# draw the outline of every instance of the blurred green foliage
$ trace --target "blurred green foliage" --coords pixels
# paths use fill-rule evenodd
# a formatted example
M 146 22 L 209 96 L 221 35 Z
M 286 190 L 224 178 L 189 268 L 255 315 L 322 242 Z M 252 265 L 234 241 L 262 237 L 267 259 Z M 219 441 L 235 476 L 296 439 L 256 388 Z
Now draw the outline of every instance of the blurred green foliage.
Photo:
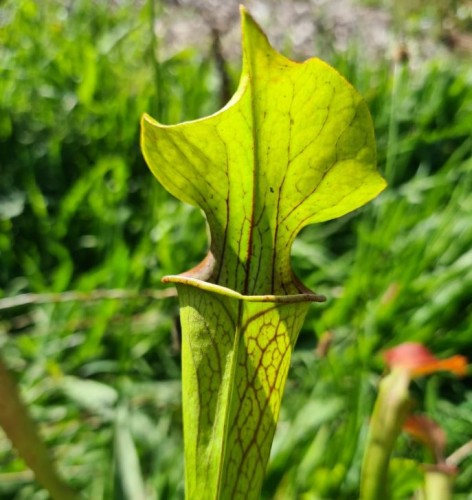
M 136 290 L 159 288 L 162 275 L 183 271 L 203 258 L 207 244 L 202 214 L 170 198 L 147 171 L 139 150 L 139 117 L 146 110 L 167 124 L 202 116 L 219 108 L 219 77 L 215 61 L 196 47 L 164 59 L 158 57 L 160 37 L 153 37 L 153 2 L 9 1 L 0 4 L 0 298 L 19 294 L 114 288 Z M 356 499 L 362 449 L 377 382 L 383 370 L 378 351 L 408 339 L 424 342 L 438 355 L 461 353 L 472 357 L 472 73 L 469 65 L 454 58 L 430 61 L 412 69 L 406 65 L 365 61 L 355 49 L 347 54 L 328 53 L 325 57 L 361 91 L 369 103 L 377 130 L 379 163 L 391 186 L 378 200 L 352 216 L 306 229 L 293 247 L 293 266 L 306 284 L 330 297 L 326 305 L 313 306 L 296 350 L 263 498 Z M 51 303 L 0 311 L 0 348 L 65 476 L 90 499 L 131 498 L 130 490 L 147 498 L 183 498 L 183 481 L 177 309 L 175 299 L 153 300 L 144 297 L 131 300 Z M 435 376 L 414 386 L 419 406 L 446 427 L 450 452 L 472 439 L 472 393 L 469 381 Z M 5 439 L 0 436 L 0 499 L 46 499 Z M 419 482 L 418 461 L 427 460 L 421 449 L 405 438 L 400 442 L 392 472 L 398 499 L 408 497 Z M 456 487 L 458 500 L 472 490 L 472 458 L 462 462 Z M 326 331 L 334 335 L 327 355 L 314 351 L 317 341 Z

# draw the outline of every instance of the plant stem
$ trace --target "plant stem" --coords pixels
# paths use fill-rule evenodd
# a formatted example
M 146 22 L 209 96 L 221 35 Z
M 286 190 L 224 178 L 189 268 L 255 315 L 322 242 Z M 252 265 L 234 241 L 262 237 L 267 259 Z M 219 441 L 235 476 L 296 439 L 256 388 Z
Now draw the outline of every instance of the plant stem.
M 79 498 L 77 494 L 65 484 L 56 471 L 47 449 L 39 434 L 37 429 L 20 397 L 17 387 L 2 360 L 0 358 L 0 425 L 3 429 L 17 451 L 34 473 L 37 480 L 43 487 L 47 489 L 54 500 L 75 500 Z
M 150 35 L 150 52 L 151 60 L 154 76 L 154 86 L 156 102 L 154 112 L 159 120 L 164 120 L 163 113 L 162 90 L 161 91 L 162 81 L 161 69 L 158 57 L 158 53 L 159 47 L 157 38 L 155 32 L 156 9 L 155 2 L 157 0 L 148 0 L 149 21 Z
M 396 179 L 395 170 L 395 164 L 398 153 L 399 134 L 398 117 L 398 109 L 400 97 L 406 70 L 407 70 L 405 62 L 401 61 L 395 61 L 394 63 L 392 89 L 390 105 L 390 113 L 388 131 L 388 138 L 386 155 L 385 176 L 389 184 L 394 184 Z
M 400 432 L 410 406 L 408 391 L 410 379 L 408 372 L 404 370 L 394 370 L 380 382 L 379 391 L 370 425 L 366 449 L 363 462 L 361 477 L 360 500 L 385 500 L 389 498 L 388 479 L 388 473 L 390 458 L 397 438 Z
M 424 477 L 424 490 L 419 498 L 422 500 L 452 500 L 452 473 L 433 466 L 426 469 Z
M 28 293 L 6 298 L 0 299 L 0 310 L 4 310 L 27 305 L 72 302 L 90 302 L 104 300 L 118 300 L 123 301 L 144 298 L 148 298 L 154 300 L 159 300 L 177 296 L 175 288 L 170 288 L 165 290 L 156 290 L 146 289 L 137 291 L 122 289 L 98 289 L 86 292 L 82 291 L 73 290 L 56 293 Z

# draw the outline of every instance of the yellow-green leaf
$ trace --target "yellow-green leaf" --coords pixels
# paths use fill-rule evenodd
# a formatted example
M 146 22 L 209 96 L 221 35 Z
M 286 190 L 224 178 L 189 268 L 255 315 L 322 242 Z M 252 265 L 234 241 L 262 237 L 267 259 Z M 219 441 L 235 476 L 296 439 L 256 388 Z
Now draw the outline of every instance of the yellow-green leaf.
M 212 260 L 207 270 L 208 280 L 247 295 L 298 293 L 301 287 L 293 280 L 290 264 L 290 249 L 297 234 L 305 225 L 338 217 L 361 206 L 376 196 L 386 185 L 375 169 L 375 146 L 372 122 L 365 101 L 336 71 L 316 58 L 299 64 L 282 56 L 269 45 L 266 37 L 249 15 L 242 8 L 243 40 L 243 70 L 238 90 L 226 107 L 210 117 L 171 126 L 163 126 L 145 114 L 142 123 L 142 149 L 147 162 L 156 177 L 176 198 L 204 209 L 210 227 Z
M 310 301 L 320 301 L 324 299 L 308 290 L 293 276 L 290 264 L 290 250 L 295 237 L 304 226 L 341 216 L 361 206 L 376 196 L 386 185 L 375 169 L 375 147 L 372 122 L 365 101 L 336 71 L 318 59 L 312 59 L 300 64 L 287 59 L 274 50 L 259 27 L 242 7 L 243 67 L 239 88 L 231 100 L 222 110 L 207 118 L 165 127 L 145 114 L 142 121 L 142 149 L 150 169 L 168 191 L 181 200 L 201 208 L 207 216 L 211 237 L 210 250 L 205 260 L 193 270 L 163 279 L 177 284 L 182 319 L 182 361 L 186 488 L 186 496 L 191 499 L 258 499 L 277 421 L 291 354 Z

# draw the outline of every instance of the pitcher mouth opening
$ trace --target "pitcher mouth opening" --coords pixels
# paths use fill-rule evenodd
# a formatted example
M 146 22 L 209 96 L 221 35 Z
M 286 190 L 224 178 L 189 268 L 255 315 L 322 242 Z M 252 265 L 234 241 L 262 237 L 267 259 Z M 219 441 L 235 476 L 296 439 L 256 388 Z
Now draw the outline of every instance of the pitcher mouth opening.
M 223 286 L 212 283 L 193 277 L 184 274 L 182 275 L 170 275 L 162 278 L 162 283 L 172 283 L 178 285 L 184 285 L 191 286 L 209 292 L 233 298 L 239 300 L 250 302 L 292 303 L 303 302 L 325 302 L 327 297 L 309 291 L 305 293 L 284 295 L 245 295 Z
M 194 267 L 189 270 L 177 275 L 169 275 L 162 278 L 161 282 L 191 286 L 210 292 L 249 302 L 264 302 L 285 303 L 308 302 L 326 302 L 326 296 L 314 292 L 305 286 L 293 272 L 292 275 L 293 283 L 299 293 L 289 294 L 273 294 L 251 295 L 242 293 L 228 287 L 214 283 L 215 258 L 210 250 L 202 261 Z

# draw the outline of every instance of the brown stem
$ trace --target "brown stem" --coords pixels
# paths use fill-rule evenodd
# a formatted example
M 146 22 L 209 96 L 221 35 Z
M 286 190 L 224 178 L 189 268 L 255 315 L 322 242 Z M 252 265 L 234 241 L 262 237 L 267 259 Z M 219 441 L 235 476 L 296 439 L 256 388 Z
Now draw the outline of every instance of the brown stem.
M 17 386 L 0 357 L 0 425 L 18 452 L 33 472 L 38 482 L 47 489 L 54 500 L 78 500 L 77 494 L 65 484 L 56 471 L 47 449 L 39 434 L 35 424 L 30 417 L 26 408 L 20 397 Z
M 6 298 L 0 299 L 0 310 L 5 310 L 26 305 L 39 304 L 58 303 L 75 301 L 82 302 L 88 302 L 102 300 L 131 300 L 141 298 L 149 298 L 154 300 L 158 300 L 177 296 L 175 288 L 171 288 L 164 290 L 149 290 L 133 291 L 121 289 L 101 289 L 85 292 L 72 290 L 58 293 L 42 293 L 40 294 L 28 293 Z

